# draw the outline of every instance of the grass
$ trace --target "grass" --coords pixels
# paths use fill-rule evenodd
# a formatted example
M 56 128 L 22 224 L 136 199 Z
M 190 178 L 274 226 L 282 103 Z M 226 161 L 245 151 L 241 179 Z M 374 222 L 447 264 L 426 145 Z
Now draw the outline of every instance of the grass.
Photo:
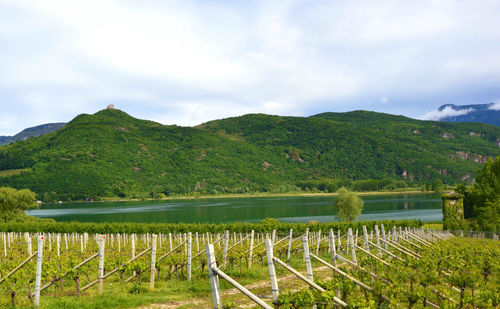
M 30 170 L 28 169 L 13 169 L 9 170 L 4 170 L 0 171 L 0 177 L 7 177 L 20 174 L 23 172 L 26 172 Z
M 422 228 L 426 229 L 439 230 L 443 230 L 443 224 L 441 223 L 428 223 L 424 224 Z

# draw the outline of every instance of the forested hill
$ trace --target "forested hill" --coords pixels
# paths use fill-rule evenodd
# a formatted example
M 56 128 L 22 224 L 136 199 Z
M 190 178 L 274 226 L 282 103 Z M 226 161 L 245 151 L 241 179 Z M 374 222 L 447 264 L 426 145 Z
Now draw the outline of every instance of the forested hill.
M 458 124 L 422 121 L 396 116 L 371 112 L 327 113 L 309 117 L 285 117 L 255 114 L 213 121 L 194 127 L 165 126 L 154 122 L 136 119 L 119 110 L 106 109 L 91 115 L 79 115 L 58 131 L 0 147 L 0 185 L 33 189 L 42 200 L 72 200 L 107 196 L 120 197 L 158 197 L 175 194 L 195 194 L 239 193 L 263 191 L 284 192 L 314 187 L 321 190 L 334 190 L 340 185 L 370 185 L 362 179 L 384 179 L 381 183 L 400 186 L 430 182 L 437 177 L 448 183 L 454 183 L 474 176 L 480 165 L 488 157 L 500 155 L 500 128 L 479 124 Z

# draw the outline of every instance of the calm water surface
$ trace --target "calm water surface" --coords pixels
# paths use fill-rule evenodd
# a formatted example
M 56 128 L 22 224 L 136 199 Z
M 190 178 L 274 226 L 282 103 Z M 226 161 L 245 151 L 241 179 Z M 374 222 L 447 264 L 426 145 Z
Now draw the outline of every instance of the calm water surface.
M 39 209 L 27 211 L 27 214 L 39 217 L 52 218 L 58 221 L 102 222 L 143 222 L 176 223 L 180 222 L 191 223 L 213 223 L 243 221 L 258 221 L 265 218 L 275 218 L 281 221 L 294 222 L 308 222 L 313 220 L 321 222 L 329 222 L 337 219 L 333 210 L 334 197 L 321 197 L 261 197 L 179 200 L 126 202 L 104 202 L 57 204 L 42 205 Z M 419 219 L 423 221 L 433 221 L 442 220 L 441 201 L 439 194 L 400 194 L 395 195 L 363 196 L 365 204 L 360 220 L 391 219 Z

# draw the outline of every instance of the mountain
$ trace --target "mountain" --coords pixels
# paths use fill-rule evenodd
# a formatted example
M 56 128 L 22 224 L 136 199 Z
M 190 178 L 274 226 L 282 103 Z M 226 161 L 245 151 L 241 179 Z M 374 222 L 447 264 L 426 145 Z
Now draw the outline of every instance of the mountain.
M 456 122 L 476 122 L 489 124 L 493 125 L 500 126 L 500 104 L 490 103 L 489 104 L 485 104 L 463 105 L 459 106 L 451 104 L 448 104 L 440 106 L 435 114 L 436 115 L 435 120 L 458 123 Z
M 500 128 L 478 123 L 459 124 L 411 119 L 401 116 L 362 111 L 343 113 L 325 113 L 307 117 L 285 117 L 260 114 L 252 114 L 207 122 L 197 127 L 166 126 L 150 121 L 136 119 L 119 110 L 106 109 L 92 115 L 82 114 L 55 132 L 0 147 L 0 175 L 12 175 L 0 178 L 0 185 L 33 189 L 42 200 L 77 200 L 104 197 L 159 197 L 175 194 L 203 194 L 265 192 L 289 192 L 294 190 L 314 188 L 331 192 L 343 184 L 358 189 L 366 189 L 427 183 L 439 178 L 446 183 L 456 183 L 470 178 L 487 158 L 500 155 Z
M 13 136 L 0 136 L 0 145 L 8 144 L 20 140 L 24 140 L 30 137 L 37 137 L 49 133 L 53 132 L 63 127 L 67 123 L 49 123 L 33 127 L 27 128 L 23 130 L 17 134 Z

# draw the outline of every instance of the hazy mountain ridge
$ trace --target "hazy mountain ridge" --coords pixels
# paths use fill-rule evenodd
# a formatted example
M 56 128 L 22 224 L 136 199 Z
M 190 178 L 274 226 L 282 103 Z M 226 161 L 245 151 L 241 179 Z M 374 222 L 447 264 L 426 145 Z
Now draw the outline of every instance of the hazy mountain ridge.
M 489 103 L 487 104 L 482 104 L 462 105 L 458 106 L 453 104 L 446 104 L 439 107 L 437 111 L 438 118 L 436 120 L 448 122 L 452 122 L 456 123 L 461 122 L 476 122 L 500 126 L 500 103 Z
M 56 131 L 63 127 L 67 123 L 50 123 L 44 124 L 38 126 L 27 128 L 13 136 L 0 136 L 0 145 L 8 144 L 20 140 L 24 140 L 30 137 L 37 137 L 49 133 Z
M 338 186 L 365 179 L 389 179 L 420 184 L 439 178 L 448 183 L 455 183 L 470 178 L 487 158 L 500 155 L 500 128 L 476 123 L 459 124 L 416 120 L 401 116 L 362 111 L 343 113 L 325 113 L 307 117 L 286 117 L 261 114 L 252 114 L 207 122 L 197 127 L 165 126 L 155 122 L 137 119 L 119 110 L 103 110 L 91 115 L 79 115 L 61 129 L 35 138 L 0 147 L 0 170 L 24 169 L 19 175 L 0 177 L 0 184 L 21 188 L 27 187 L 37 192 L 40 199 L 74 200 L 104 196 L 133 197 L 155 197 L 174 194 L 207 194 L 261 192 L 287 192 L 295 190 L 308 181 L 327 181 L 332 191 Z

